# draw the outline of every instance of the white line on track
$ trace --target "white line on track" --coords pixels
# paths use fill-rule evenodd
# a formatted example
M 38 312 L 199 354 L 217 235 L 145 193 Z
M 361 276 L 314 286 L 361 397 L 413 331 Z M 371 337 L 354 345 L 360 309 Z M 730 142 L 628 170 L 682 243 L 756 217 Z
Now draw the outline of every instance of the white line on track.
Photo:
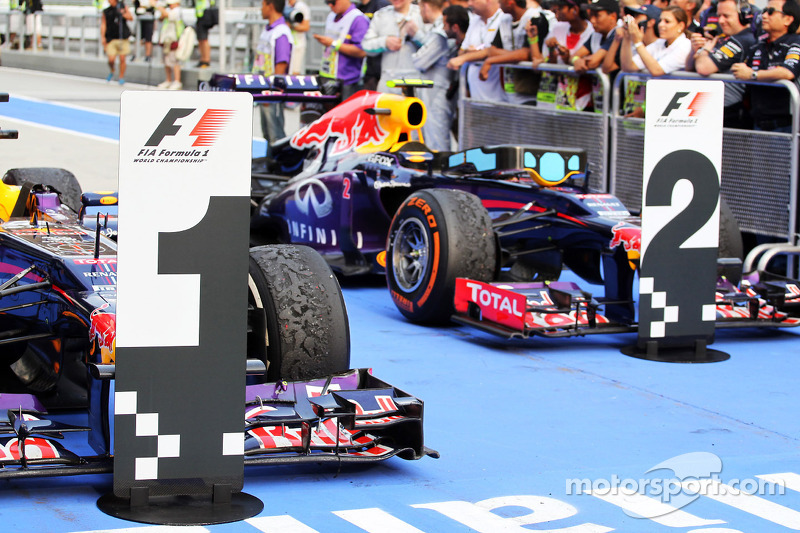
M 279 532 L 282 533 L 318 533 L 317 531 L 300 522 L 291 516 L 287 515 L 278 515 L 280 516 L 259 517 L 247 519 L 246 522 L 261 531 L 267 533 Z
M 0 115 L 0 119 L 5 123 L 6 122 L 19 124 L 28 127 L 39 128 L 55 132 L 73 135 L 96 141 L 99 141 L 118 145 L 119 141 L 115 139 L 84 133 L 69 129 L 46 125 L 43 124 Z
M 757 496 L 743 492 L 730 485 L 724 484 L 714 479 L 703 479 L 696 482 L 682 482 L 681 484 L 687 492 L 697 493 L 740 510 L 793 530 L 800 530 L 800 512 L 794 510 Z
M 722 524 L 726 521 L 715 519 L 704 519 L 670 505 L 636 492 L 631 493 L 618 490 L 614 491 L 584 491 L 588 494 L 619 507 L 629 512 L 639 515 L 664 526 L 680 528 L 687 527 L 696 527 L 715 524 Z
M 423 533 L 422 531 L 398 519 L 378 508 L 368 508 L 364 509 L 359 509 L 343 511 L 333 511 L 334 514 L 369 533 Z
M 119 113 L 116 113 L 100 110 L 93 108 L 64 102 L 57 100 L 40 98 L 28 96 L 23 96 L 14 92 L 9 93 L 11 100 L 16 99 L 32 102 L 48 104 L 85 112 L 98 114 L 113 117 L 119 117 Z
M 783 473 L 760 475 L 755 476 L 768 482 L 783 486 L 792 490 L 800 492 L 800 474 L 789 472 L 787 473 Z

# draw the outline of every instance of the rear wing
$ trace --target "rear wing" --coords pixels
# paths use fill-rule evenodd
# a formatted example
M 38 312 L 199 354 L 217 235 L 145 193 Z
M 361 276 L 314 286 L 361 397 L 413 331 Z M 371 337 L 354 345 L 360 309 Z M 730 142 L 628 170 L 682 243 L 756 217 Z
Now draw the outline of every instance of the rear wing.
M 281 76 L 277 75 L 267 76 L 256 74 L 214 74 L 209 81 L 203 81 L 198 84 L 198 91 L 225 91 L 248 92 L 253 95 L 254 102 L 264 103 L 273 102 L 305 102 L 338 103 L 341 98 L 341 83 L 335 80 L 318 76 Z

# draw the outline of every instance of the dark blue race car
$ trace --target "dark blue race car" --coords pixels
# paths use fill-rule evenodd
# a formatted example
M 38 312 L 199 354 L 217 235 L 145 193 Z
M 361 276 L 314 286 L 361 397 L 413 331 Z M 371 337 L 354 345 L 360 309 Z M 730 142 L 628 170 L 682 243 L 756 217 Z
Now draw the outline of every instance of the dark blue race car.
M 558 147 L 508 145 L 479 147 L 457 152 L 433 152 L 425 146 L 421 130 L 427 116 L 423 103 L 415 97 L 361 91 L 271 148 L 271 158 L 254 163 L 253 188 L 255 207 L 250 236 L 254 244 L 281 242 L 309 245 L 321 253 L 334 270 L 344 275 L 385 273 L 392 299 L 401 313 L 412 321 L 429 324 L 445 323 L 452 319 L 507 336 L 527 336 L 544 332 L 566 335 L 635 330 L 634 279 L 639 259 L 641 231 L 640 218 L 631 214 L 615 196 L 590 189 L 584 150 Z M 487 320 L 502 299 L 477 290 L 469 292 L 491 299 L 491 305 L 468 301 L 470 296 L 456 293 L 457 281 L 523 283 L 528 293 L 532 284 L 558 280 L 565 266 L 589 283 L 604 285 L 604 295 L 597 299 L 586 293 L 574 299 L 541 284 L 529 306 L 538 318 L 515 330 Z M 331 88 L 310 77 L 270 77 L 231 75 L 217 77 L 211 84 L 224 89 L 251 91 L 256 101 L 331 99 Z M 726 266 L 726 287 L 718 287 L 721 305 L 731 307 L 718 317 L 718 324 L 736 321 L 737 325 L 795 325 L 757 300 L 764 292 L 739 290 L 737 267 Z M 720 257 L 742 258 L 741 238 L 734 217 L 723 201 L 720 226 Z M 731 315 L 732 307 L 752 306 L 754 301 L 761 312 Z M 403 80 L 398 87 L 418 86 L 424 82 Z M 271 185 L 278 184 L 277 190 L 262 195 Z
M 27 477 L 111 471 L 113 451 L 113 396 L 116 348 L 116 193 L 82 193 L 75 177 L 64 169 L 26 168 L 8 170 L 0 183 L 0 450 L 0 477 Z M 247 357 L 250 376 L 241 421 L 245 439 L 245 462 L 263 464 L 336 461 L 373 461 L 395 456 L 413 460 L 433 453 L 422 445 L 423 402 L 361 370 L 349 370 L 350 342 L 346 310 L 338 282 L 323 259 L 309 247 L 277 245 L 251 248 L 249 271 L 247 353 L 230 356 Z M 165 310 L 160 298 L 154 298 L 153 327 L 170 328 L 169 313 L 181 313 L 180 302 Z M 58 421 L 56 411 L 68 409 L 85 421 L 88 407 L 88 425 L 74 426 Z M 17 139 L 17 131 L 0 131 L 0 138 Z M 201 421 L 203 414 L 187 408 L 187 413 Z M 86 455 L 87 436 L 95 455 Z

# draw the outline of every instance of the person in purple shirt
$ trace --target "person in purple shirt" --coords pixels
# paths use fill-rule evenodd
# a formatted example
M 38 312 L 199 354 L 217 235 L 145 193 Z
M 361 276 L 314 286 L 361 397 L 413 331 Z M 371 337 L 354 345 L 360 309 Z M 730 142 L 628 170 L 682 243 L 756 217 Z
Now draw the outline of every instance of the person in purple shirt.
M 253 69 L 253 73 L 260 74 L 266 76 L 287 74 L 291 58 L 292 45 L 293 41 L 291 31 L 282 14 L 284 8 L 285 0 L 262 0 L 262 17 L 269 22 L 261 32 L 257 46 Z M 268 143 L 266 156 L 269 157 L 271 148 L 276 141 L 286 136 L 284 129 L 284 122 L 283 103 L 273 103 L 260 106 L 262 131 Z
M 325 0 L 331 9 L 325 24 L 324 35 L 314 34 L 313 37 L 325 47 L 320 72 L 321 76 L 340 80 L 342 84 L 342 100 L 348 98 L 360 89 L 363 63 L 366 52 L 361 48 L 361 43 L 370 25 L 369 19 L 348 0 Z

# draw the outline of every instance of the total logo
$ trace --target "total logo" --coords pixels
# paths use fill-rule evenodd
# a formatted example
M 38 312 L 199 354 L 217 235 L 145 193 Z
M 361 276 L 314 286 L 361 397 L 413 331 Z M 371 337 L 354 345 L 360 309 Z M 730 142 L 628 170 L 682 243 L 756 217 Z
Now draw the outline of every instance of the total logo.
M 481 283 L 470 282 L 466 282 L 466 286 L 470 291 L 470 297 L 473 302 L 477 302 L 484 306 L 489 306 L 495 310 L 508 313 L 517 317 L 522 317 L 524 309 L 519 308 L 519 299 L 512 299 L 513 294 L 510 295 L 504 291 L 495 290 L 489 285 Z
M 133 163 L 197 163 L 204 162 L 227 125 L 234 116 L 235 111 L 226 109 L 171 108 L 165 115 L 135 156 Z M 169 145 L 162 148 L 162 143 Z

